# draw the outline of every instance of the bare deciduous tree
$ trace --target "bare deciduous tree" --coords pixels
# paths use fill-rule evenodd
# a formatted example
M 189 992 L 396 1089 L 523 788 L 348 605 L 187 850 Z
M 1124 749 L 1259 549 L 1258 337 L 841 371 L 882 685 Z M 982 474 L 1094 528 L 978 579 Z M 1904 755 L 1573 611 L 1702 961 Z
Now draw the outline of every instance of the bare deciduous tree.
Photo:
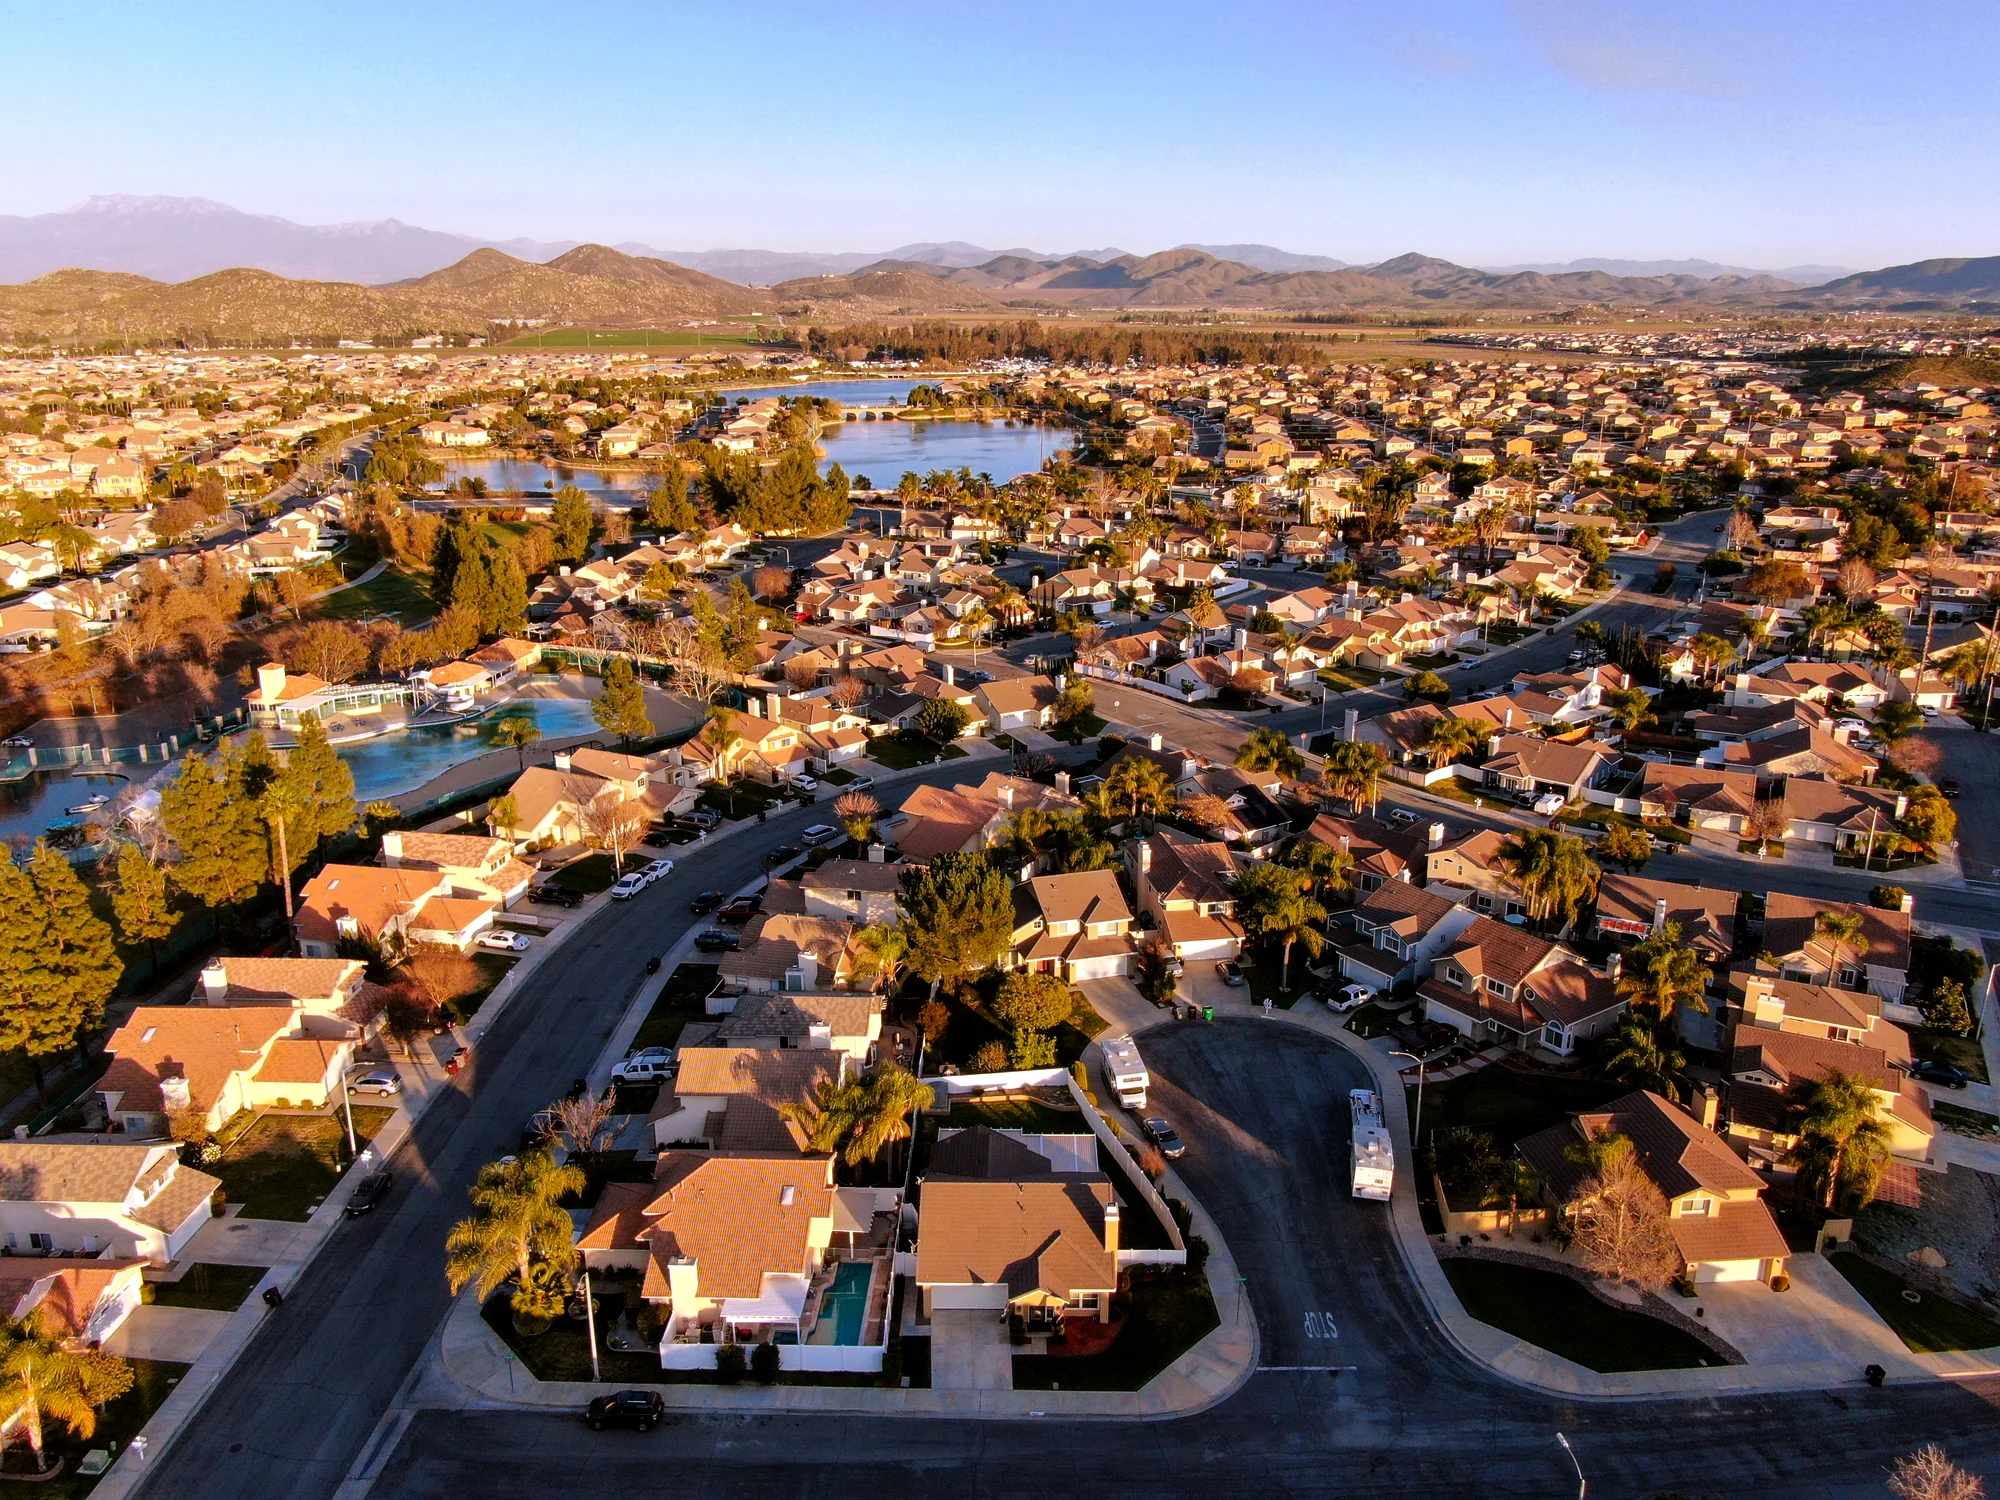
M 556 1130 L 568 1140 L 573 1154 L 592 1157 L 607 1148 L 616 1131 L 611 1125 L 612 1103 L 609 1097 L 597 1098 L 586 1094 L 579 1097 L 561 1099 L 549 1108 Z
M 1933 1443 L 1926 1445 L 1898 1459 L 1890 1469 L 1887 1488 L 1901 1500 L 1984 1500 L 1983 1480 L 1953 1464 L 1943 1450 Z
M 811 691 L 817 686 L 819 671 L 816 665 L 802 657 L 795 657 L 784 664 L 783 673 L 786 682 L 795 690 L 801 692 Z
M 580 790 L 576 799 L 578 827 L 586 844 L 613 856 L 615 869 L 622 873 L 622 861 L 640 842 L 648 825 L 641 803 L 625 799 L 612 790 L 603 791 L 593 797 L 585 790 Z
M 1682 1260 L 1672 1237 L 1667 1201 L 1642 1168 L 1629 1139 L 1611 1134 L 1592 1141 L 1587 1151 L 1594 1159 L 1594 1171 L 1581 1182 L 1565 1207 L 1571 1221 L 1575 1246 L 1590 1269 L 1602 1276 L 1649 1288 L 1665 1284 L 1679 1269 Z
M 414 993 L 434 1009 L 443 1008 L 452 1001 L 478 987 L 482 977 L 475 963 L 465 955 L 439 948 L 419 948 L 412 952 L 401 967 L 401 975 Z
M 851 709 L 860 703 L 867 695 L 867 688 L 859 678 L 850 675 L 843 677 L 835 683 L 829 697 L 831 702 L 844 709 Z
M 777 601 L 782 599 L 790 592 L 792 578 L 791 573 L 783 567 L 767 565 L 756 570 L 752 576 L 751 585 L 754 596 L 760 600 Z

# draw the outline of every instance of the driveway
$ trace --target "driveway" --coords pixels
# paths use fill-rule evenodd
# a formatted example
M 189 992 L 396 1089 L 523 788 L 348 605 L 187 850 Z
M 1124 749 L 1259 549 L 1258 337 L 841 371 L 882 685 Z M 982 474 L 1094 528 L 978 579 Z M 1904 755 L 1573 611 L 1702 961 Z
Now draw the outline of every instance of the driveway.
M 1837 1270 L 1817 1253 L 1798 1253 L 1785 1262 L 1792 1284 L 1787 1292 L 1777 1293 L 1761 1283 L 1729 1283 L 1703 1286 L 1694 1307 L 1701 1308 L 1710 1327 L 1739 1350 L 1752 1365 L 1828 1362 L 1853 1371 L 1878 1362 L 1895 1368 L 1909 1357 L 1906 1346 Z M 1668 1300 L 1685 1312 L 1694 1310 L 1670 1292 Z
M 1012 1390 L 1012 1350 L 1006 1325 L 993 1310 L 936 1310 L 931 1319 L 931 1388 L 958 1390 Z
M 291 1247 L 304 1226 L 302 1222 L 262 1220 L 241 1216 L 239 1206 L 231 1205 L 222 1215 L 203 1226 L 182 1250 L 177 1260 L 180 1265 L 203 1263 L 267 1268 L 289 1259 Z
M 104 1344 L 107 1351 L 124 1357 L 187 1364 L 194 1363 L 234 1316 L 232 1312 L 180 1307 L 144 1305 L 134 1309 Z

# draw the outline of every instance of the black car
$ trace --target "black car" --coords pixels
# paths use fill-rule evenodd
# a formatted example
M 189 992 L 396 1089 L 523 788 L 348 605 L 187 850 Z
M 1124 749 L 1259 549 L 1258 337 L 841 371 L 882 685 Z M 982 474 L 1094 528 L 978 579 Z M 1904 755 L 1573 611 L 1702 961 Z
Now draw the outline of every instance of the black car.
M 1970 1075 L 1955 1066 L 1928 1060 L 1919 1060 L 1912 1063 L 1908 1070 L 1911 1077 L 1930 1083 L 1953 1089 L 1964 1089 L 1970 1081 Z
M 784 864 L 801 857 L 803 851 L 797 846 L 785 845 L 774 849 L 764 857 L 763 864 L 768 869 Z
M 665 1407 L 663 1397 L 654 1391 L 628 1390 L 593 1399 L 588 1406 L 585 1418 L 592 1430 L 601 1430 L 608 1426 L 628 1426 L 640 1431 L 647 1431 L 664 1419 Z
M 668 847 L 674 844 L 675 840 L 671 831 L 664 827 L 655 827 L 646 834 L 643 839 L 644 844 L 651 847 Z
M 1940 777 L 1937 783 L 1938 789 L 1945 798 L 1955 800 L 1960 796 L 1961 784 L 1955 777 Z
M 740 949 L 742 940 L 739 935 L 719 929 L 711 928 L 697 935 L 693 945 L 699 950 L 705 952 L 734 952 Z
M 689 902 L 690 914 L 701 915 L 711 913 L 725 898 L 725 892 L 712 890 L 703 892 Z
M 584 898 L 583 893 L 558 884 L 548 883 L 530 890 L 530 899 L 533 903 L 552 905 L 567 908 L 573 908 L 581 904 Z
M 532 1150 L 546 1143 L 556 1130 L 557 1124 L 553 1111 L 544 1108 L 532 1114 L 521 1132 L 520 1147 L 522 1151 Z
M 727 902 L 716 913 L 718 920 L 725 923 L 739 925 L 747 923 L 761 911 L 763 897 L 756 895 L 738 896 Z
M 393 1184 L 393 1173 L 386 1168 L 372 1173 L 362 1179 L 344 1208 L 345 1216 L 354 1217 L 372 1211 L 388 1193 Z
M 1146 1136 L 1165 1158 L 1173 1160 L 1185 1155 L 1185 1147 L 1177 1133 L 1165 1119 L 1155 1117 L 1143 1119 L 1142 1123 Z

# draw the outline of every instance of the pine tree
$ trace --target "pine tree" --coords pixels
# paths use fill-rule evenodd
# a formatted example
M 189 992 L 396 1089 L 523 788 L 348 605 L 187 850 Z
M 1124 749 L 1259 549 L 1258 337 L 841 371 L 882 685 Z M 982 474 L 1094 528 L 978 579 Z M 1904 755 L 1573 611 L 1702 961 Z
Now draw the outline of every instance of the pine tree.
M 63 976 L 49 964 L 52 952 L 47 913 L 28 874 L 9 860 L 0 859 L 0 1049 L 19 1049 L 27 1053 L 40 1093 L 42 1082 L 41 1058 L 58 1049 L 64 1042 L 51 1043 L 51 1016 L 60 1017 L 65 1005 Z
M 440 530 L 431 558 L 431 595 L 434 603 L 441 611 L 455 602 L 457 575 L 469 548 L 468 541 L 474 534 L 459 521 Z
M 146 944 L 149 952 L 149 973 L 157 971 L 157 942 L 171 935 L 178 924 L 168 896 L 166 871 L 149 859 L 136 844 L 122 844 L 119 851 L 111 900 L 119 929 L 128 945 Z
M 742 577 L 738 575 L 731 580 L 726 609 L 722 617 L 722 645 L 730 664 L 742 671 L 755 664 L 757 647 L 762 627 L 762 615 Z
M 618 736 L 623 743 L 654 734 L 654 726 L 647 712 L 642 689 L 630 661 L 620 656 L 611 660 L 605 672 L 603 689 L 592 708 L 593 717 L 600 726 Z
M 595 516 L 588 495 L 575 485 L 566 485 L 556 492 L 552 509 L 552 520 L 556 557 L 561 561 L 574 563 L 583 560 L 588 554 Z
M 161 819 L 181 856 L 170 872 L 174 884 L 212 909 L 234 905 L 253 894 L 263 879 L 266 862 L 263 834 L 241 804 L 233 799 L 228 781 L 199 754 L 188 756 L 178 777 L 161 792 Z
M 123 974 L 111 927 L 93 912 L 88 891 L 66 858 L 42 841 L 36 843 L 28 872 L 47 917 L 50 948 L 48 965 L 61 977 L 62 1013 L 48 1016 L 50 1051 L 73 1045 L 82 1032 L 99 1024 Z

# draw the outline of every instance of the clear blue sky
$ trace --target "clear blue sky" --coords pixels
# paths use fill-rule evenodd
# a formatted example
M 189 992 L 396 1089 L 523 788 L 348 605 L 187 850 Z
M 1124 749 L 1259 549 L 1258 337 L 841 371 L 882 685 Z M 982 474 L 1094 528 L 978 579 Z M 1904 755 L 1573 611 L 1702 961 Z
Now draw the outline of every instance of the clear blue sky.
M 2000 254 L 2000 195 L 1993 190 L 2000 36 L 1992 3 L 1486 0 L 1424 4 L 1062 0 L 705 4 L 220 3 L 191 7 L 0 3 L 8 48 L 7 169 L 0 177 L 0 213 L 42 213 L 105 192 L 193 194 L 310 223 L 382 218 L 483 235 L 642 241 L 661 248 L 877 249 L 932 238 L 1049 250 L 1256 241 L 1363 262 L 1415 249 L 1467 263 L 1695 255 L 1761 267 L 1819 261 L 1865 268 L 1924 256 Z

